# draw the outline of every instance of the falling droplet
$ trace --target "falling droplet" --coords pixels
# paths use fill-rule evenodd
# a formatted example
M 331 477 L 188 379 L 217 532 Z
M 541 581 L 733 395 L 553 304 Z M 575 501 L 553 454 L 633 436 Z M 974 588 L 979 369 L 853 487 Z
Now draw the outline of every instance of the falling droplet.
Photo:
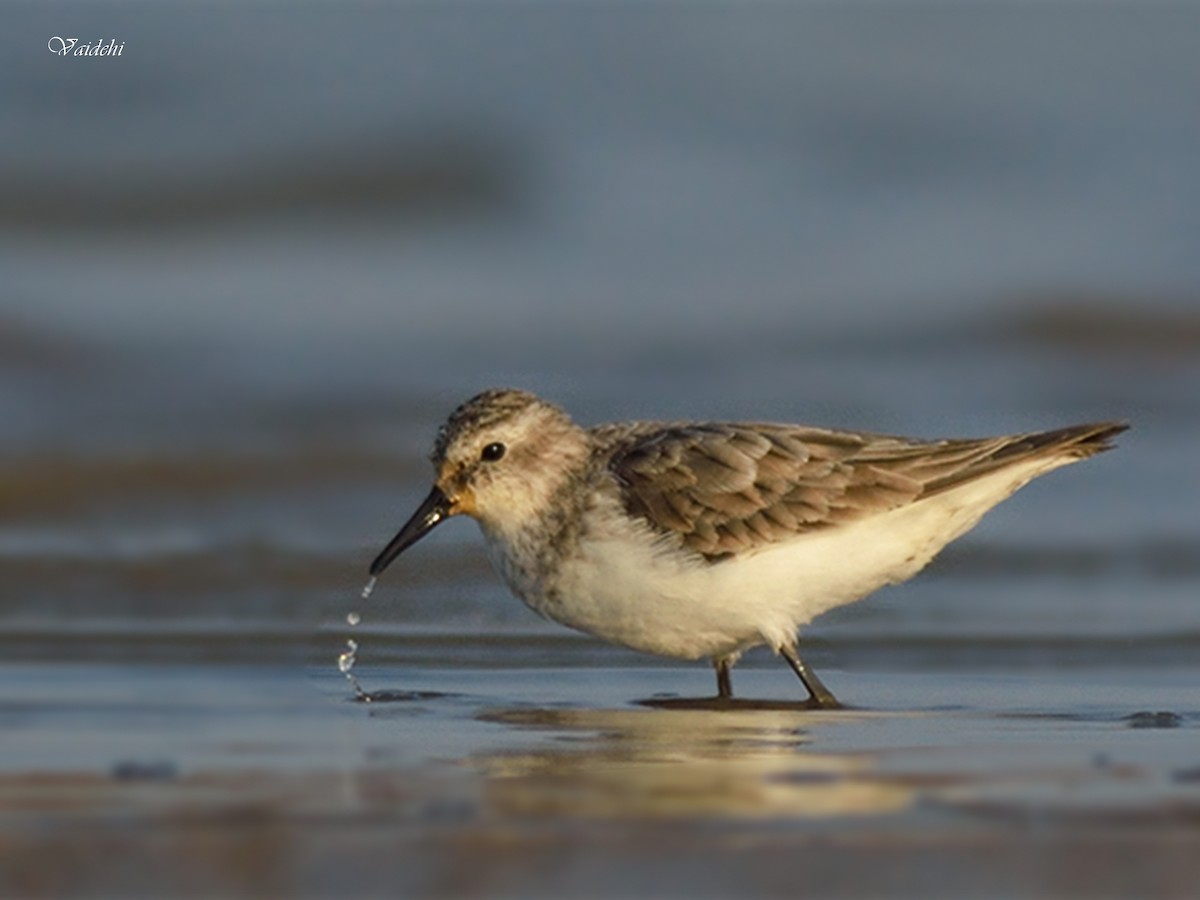
M 355 664 L 358 645 L 354 639 L 347 639 L 345 649 L 337 658 L 338 669 L 346 677 L 353 687 L 357 699 L 361 702 L 371 702 L 372 696 L 364 690 L 352 671 Z M 362 620 L 359 611 L 352 610 L 346 614 L 345 619 L 348 626 L 353 627 L 358 626 Z M 366 600 L 374 590 L 378 579 L 372 576 L 362 589 L 361 594 L 362 599 Z
M 338 668 L 344 674 L 350 673 L 356 661 L 356 653 L 358 645 L 352 638 L 346 641 L 347 650 L 339 655 L 338 660 Z
M 371 702 L 372 698 L 362 687 L 352 671 L 356 662 L 357 642 L 349 638 L 346 643 L 346 650 L 339 655 L 337 662 L 339 670 L 346 677 L 353 687 L 357 699 L 363 702 Z

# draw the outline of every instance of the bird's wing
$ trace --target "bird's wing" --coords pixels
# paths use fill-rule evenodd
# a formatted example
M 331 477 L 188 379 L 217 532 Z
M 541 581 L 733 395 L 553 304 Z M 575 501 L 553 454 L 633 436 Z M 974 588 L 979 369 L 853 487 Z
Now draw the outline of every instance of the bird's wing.
M 723 424 L 633 425 L 623 431 L 610 428 L 595 432 L 608 456 L 608 469 L 618 482 L 626 510 L 662 533 L 677 536 L 686 547 L 712 560 L 740 554 L 807 532 L 834 527 L 898 507 L 1037 454 L 1071 453 L 1081 456 L 1104 448 L 1103 441 L 1120 427 L 1107 423 L 1039 434 L 956 440 L 915 441 L 900 437 L 772 424 Z

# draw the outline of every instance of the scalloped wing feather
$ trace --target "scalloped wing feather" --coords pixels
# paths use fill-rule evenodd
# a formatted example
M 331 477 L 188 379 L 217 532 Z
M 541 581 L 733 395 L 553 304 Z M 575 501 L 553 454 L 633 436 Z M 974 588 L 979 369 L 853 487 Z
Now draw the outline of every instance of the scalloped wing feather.
M 620 487 L 625 509 L 661 532 L 678 537 L 683 546 L 711 560 L 749 552 L 810 531 L 840 525 L 885 512 L 1036 456 L 1088 456 L 1109 446 L 1105 441 L 1125 427 L 1115 423 L 1101 423 L 1036 434 L 962 440 L 916 441 L 890 436 L 772 424 L 699 424 L 606 426 L 593 432 Z

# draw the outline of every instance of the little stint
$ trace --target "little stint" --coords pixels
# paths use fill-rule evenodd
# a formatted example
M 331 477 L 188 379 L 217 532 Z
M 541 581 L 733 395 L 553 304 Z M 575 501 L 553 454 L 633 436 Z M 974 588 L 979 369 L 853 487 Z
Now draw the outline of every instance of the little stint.
M 764 643 L 784 658 L 807 688 L 810 707 L 835 708 L 839 702 L 797 653 L 797 630 L 825 611 L 861 599 L 883 585 L 904 581 L 922 569 L 943 547 L 975 525 L 985 512 L 1037 476 L 1108 449 L 1126 424 L 1105 421 L 1042 432 L 984 438 L 923 441 L 878 434 L 771 423 L 635 422 L 580 428 L 560 409 L 523 390 L 493 389 L 479 394 L 456 409 L 439 431 L 431 456 L 437 478 L 427 498 L 369 567 L 374 577 L 445 518 L 467 514 L 479 523 L 493 564 L 512 592 L 535 611 L 558 623 L 637 650 L 685 659 L 709 658 L 715 666 L 719 699 L 732 698 L 730 669 L 745 650 Z

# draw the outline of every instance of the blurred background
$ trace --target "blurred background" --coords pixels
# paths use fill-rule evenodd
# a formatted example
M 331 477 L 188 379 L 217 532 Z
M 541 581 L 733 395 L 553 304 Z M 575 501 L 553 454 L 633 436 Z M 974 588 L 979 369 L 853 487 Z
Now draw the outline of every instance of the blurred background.
M 9 896 L 733 896 L 757 892 L 788 896 L 1187 896 L 1197 879 L 1196 675 L 1200 644 L 1200 4 L 1153 2 L 1060 3 L 954 0 L 639 3 L 574 0 L 254 3 L 0 0 L 0 846 L 0 893 Z M 491 574 L 473 523 L 450 522 L 391 568 L 368 604 L 359 599 L 368 564 L 429 489 L 428 449 L 443 417 L 474 392 L 502 384 L 534 389 L 587 424 L 630 417 L 783 420 L 930 437 L 1028 431 L 1111 417 L 1133 424 L 1115 451 L 1026 487 L 911 582 L 820 618 L 804 635 L 805 656 L 854 711 L 833 715 L 645 710 L 630 702 L 659 692 L 702 698 L 714 690 L 707 664 L 668 662 L 607 646 L 535 618 Z M 735 676 L 739 698 L 797 698 L 792 674 L 761 650 L 747 655 Z M 379 702 L 359 705 L 334 663 L 354 634 L 360 676 Z M 120 56 L 56 56 L 52 38 L 124 47 Z
M 952 549 L 927 577 L 818 622 L 816 661 L 849 668 L 906 664 L 1185 664 L 1200 648 L 1200 482 L 1195 471 L 1200 439 L 1200 8 L 1191 4 L 965 2 L 155 4 L 124 2 L 3 3 L 0 110 L 0 640 L 9 659 L 281 660 L 311 655 L 313 634 L 354 605 L 368 561 L 426 492 L 425 453 L 440 421 L 460 401 L 486 386 L 515 385 L 543 393 L 587 424 L 620 417 L 773 419 L 936 437 L 1041 429 L 1101 417 L 1133 422 L 1118 451 L 1029 488 Z M 632 659 L 533 618 L 489 573 L 473 525 L 444 527 L 386 581 L 367 615 L 363 660 L 601 664 Z M 46 45 L 52 36 L 125 44 L 120 57 L 57 57 Z

